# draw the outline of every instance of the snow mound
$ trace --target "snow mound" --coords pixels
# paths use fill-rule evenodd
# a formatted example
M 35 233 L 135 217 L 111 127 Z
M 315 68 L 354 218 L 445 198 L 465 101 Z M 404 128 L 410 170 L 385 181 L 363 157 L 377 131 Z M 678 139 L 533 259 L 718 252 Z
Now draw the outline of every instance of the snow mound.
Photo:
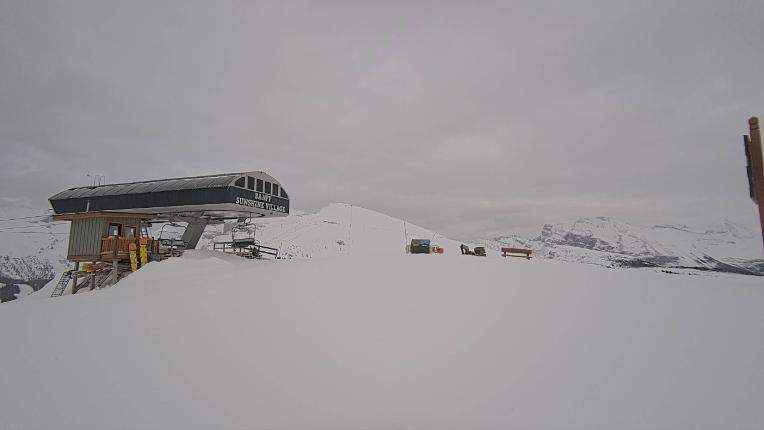
M 459 243 L 427 229 L 372 210 L 348 204 L 332 203 L 315 213 L 295 211 L 287 217 L 259 220 L 249 230 L 249 234 L 254 235 L 260 244 L 279 249 L 283 258 L 320 258 L 350 255 L 362 255 L 377 256 L 405 254 L 406 245 L 413 239 L 430 239 L 432 243 L 448 248 L 450 254 L 459 253 Z M 202 243 L 199 247 L 210 248 L 212 240 L 223 241 L 230 240 L 230 224 L 212 227 L 213 234 L 207 234 L 207 243 Z
M 104 291 L 49 300 L 10 302 L 0 311 L 0 326 L 13 328 L 3 336 L 3 365 L 8 371 L 0 373 L 0 428 L 66 429 L 273 428 L 612 428 L 757 428 L 764 420 L 764 343 L 760 342 L 764 326 L 764 293 L 759 278 L 739 275 L 673 276 L 650 271 L 618 270 L 537 260 L 411 255 L 261 261 L 230 258 L 198 250 L 183 257 L 151 264 Z

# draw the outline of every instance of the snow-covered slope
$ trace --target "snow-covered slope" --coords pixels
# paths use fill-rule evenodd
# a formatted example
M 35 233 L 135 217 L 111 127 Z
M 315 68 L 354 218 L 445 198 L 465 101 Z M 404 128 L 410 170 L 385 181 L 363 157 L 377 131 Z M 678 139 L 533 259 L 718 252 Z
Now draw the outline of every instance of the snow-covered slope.
M 82 295 L 6 303 L 0 313 L 0 326 L 8 327 L 1 342 L 4 372 L 0 372 L 0 428 L 6 429 L 345 428 L 461 428 L 556 428 L 758 429 L 764 421 L 764 342 L 764 294 L 759 277 L 737 275 L 675 276 L 644 270 L 617 270 L 537 259 L 529 261 L 442 255 L 385 255 L 264 261 L 246 260 L 205 251 L 191 251 L 183 257 L 149 265 L 110 289 Z M 378 230 L 378 241 L 390 232 Z
M 497 249 L 502 246 L 522 246 L 532 248 L 538 257 L 594 264 L 610 267 L 649 267 L 682 268 L 764 275 L 764 260 L 760 257 L 762 252 L 760 236 L 749 229 L 726 220 L 701 229 L 680 225 L 657 225 L 645 228 L 628 224 L 607 217 L 583 218 L 571 223 L 544 226 L 537 238 L 525 239 L 515 236 L 505 236 L 494 239 L 492 246 Z
M 452 251 L 458 252 L 459 243 L 424 228 L 378 212 L 360 207 L 341 203 L 332 203 L 314 214 L 295 210 L 289 217 L 258 220 L 245 231 L 236 232 L 236 237 L 254 236 L 260 244 L 279 249 L 283 258 L 305 258 L 328 257 L 342 255 L 397 255 L 404 254 L 406 245 L 412 239 L 430 239 L 432 243 L 447 247 Z M 221 241 L 231 240 L 231 223 L 225 225 L 209 227 L 199 247 L 209 249 L 213 240 Z

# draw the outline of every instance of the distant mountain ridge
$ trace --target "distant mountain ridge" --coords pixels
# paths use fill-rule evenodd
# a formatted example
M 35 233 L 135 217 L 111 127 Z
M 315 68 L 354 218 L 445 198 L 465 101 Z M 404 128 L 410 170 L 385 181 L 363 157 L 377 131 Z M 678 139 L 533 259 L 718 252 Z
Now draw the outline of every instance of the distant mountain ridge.
M 528 240 L 515 235 L 500 236 L 493 239 L 491 247 L 497 249 L 503 246 L 521 246 L 533 249 L 535 255 L 539 257 L 594 264 L 610 267 L 657 267 L 669 269 L 688 269 L 758 275 L 764 275 L 764 259 L 754 257 L 761 254 L 761 244 L 756 232 L 726 219 L 702 229 L 694 229 L 688 226 L 663 224 L 646 227 L 636 226 L 602 216 L 591 218 L 580 218 L 572 223 L 548 224 L 543 226 L 539 235 Z

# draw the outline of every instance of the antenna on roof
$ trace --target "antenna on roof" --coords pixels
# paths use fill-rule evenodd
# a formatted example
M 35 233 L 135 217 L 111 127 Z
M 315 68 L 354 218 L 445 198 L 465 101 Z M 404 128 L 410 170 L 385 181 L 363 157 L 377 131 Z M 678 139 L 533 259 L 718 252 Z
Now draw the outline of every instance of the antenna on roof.
M 106 176 L 104 175 L 97 174 L 91 175 L 93 174 L 87 174 L 86 176 L 90 178 L 92 186 L 96 186 L 105 185 L 106 183 Z

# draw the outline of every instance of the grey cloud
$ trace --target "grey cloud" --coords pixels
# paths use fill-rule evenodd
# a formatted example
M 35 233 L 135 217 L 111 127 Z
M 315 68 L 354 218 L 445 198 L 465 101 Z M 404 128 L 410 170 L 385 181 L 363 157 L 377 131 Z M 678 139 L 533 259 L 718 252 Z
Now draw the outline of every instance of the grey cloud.
M 629 2 L 625 1 L 453 3 L 271 2 L 5 2 L 0 5 L 0 139 L 3 154 L 0 199 L 26 198 L 41 206 L 58 189 L 85 183 L 87 173 L 106 174 L 111 182 L 254 169 L 266 169 L 286 184 L 297 208 L 316 209 L 329 201 L 346 201 L 386 212 L 458 237 L 487 235 L 587 215 L 610 215 L 634 222 L 684 222 L 702 218 L 728 217 L 755 226 L 755 212 L 747 197 L 740 140 L 749 115 L 764 112 L 761 79 L 762 2 L 667 1 Z

